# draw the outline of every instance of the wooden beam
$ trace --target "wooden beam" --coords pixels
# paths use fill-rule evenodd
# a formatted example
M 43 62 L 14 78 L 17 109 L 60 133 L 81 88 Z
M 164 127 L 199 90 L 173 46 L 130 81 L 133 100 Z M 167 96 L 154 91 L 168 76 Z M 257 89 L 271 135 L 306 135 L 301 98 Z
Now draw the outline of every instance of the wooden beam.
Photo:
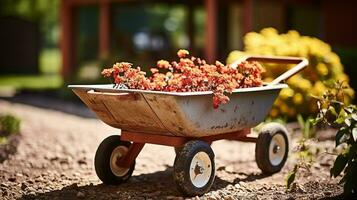
M 99 5 L 100 9 L 99 28 L 99 55 L 101 58 L 105 58 L 109 55 L 110 49 L 110 3 L 106 1 L 101 1 Z
M 195 37 L 194 39 L 195 34 L 194 17 L 194 6 L 190 4 L 187 7 L 187 12 L 188 10 L 186 23 L 187 28 L 186 32 L 187 32 L 189 39 L 190 42 L 189 47 L 189 51 L 193 53 L 191 54 L 196 54 L 195 49 Z
M 243 33 L 245 34 L 252 31 L 253 29 L 253 0 L 244 0 L 243 7 Z
M 60 45 L 62 57 L 62 67 L 61 72 L 64 79 L 68 79 L 71 74 L 71 68 L 73 67 L 74 63 L 74 55 L 75 51 L 73 47 L 74 47 L 73 20 L 73 10 L 70 5 L 69 5 L 67 0 L 63 0 L 61 1 L 60 10 L 60 20 L 61 32 Z
M 206 17 L 205 32 L 205 56 L 206 60 L 210 63 L 213 63 L 216 59 L 216 46 L 217 48 L 216 41 L 216 30 L 217 8 L 217 4 L 216 0 L 205 0 Z

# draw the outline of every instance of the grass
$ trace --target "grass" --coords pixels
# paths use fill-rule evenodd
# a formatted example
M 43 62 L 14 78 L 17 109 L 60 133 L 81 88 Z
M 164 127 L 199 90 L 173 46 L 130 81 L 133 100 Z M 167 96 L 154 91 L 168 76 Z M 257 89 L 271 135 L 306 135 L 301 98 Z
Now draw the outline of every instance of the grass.
M 47 50 L 43 50 L 40 54 L 39 63 L 40 64 L 39 68 L 42 74 L 60 74 L 61 66 L 61 54 L 59 49 L 45 49 Z
M 8 144 L 7 143 L 8 141 L 6 137 L 4 137 L 0 136 L 0 145 Z
M 20 128 L 21 120 L 18 118 L 10 114 L 6 114 L 4 115 L 0 114 L 0 145 L 6 144 L 8 141 L 8 137 L 11 135 L 20 133 Z
M 61 57 L 59 49 L 46 49 L 40 52 L 39 64 L 40 74 L 28 75 L 18 75 L 14 74 L 0 75 L 0 91 L 6 91 L 22 89 L 38 90 L 49 89 L 56 89 L 62 87 L 63 82 L 62 78 L 60 74 L 61 61 Z
M 0 90 L 5 88 L 7 89 L 11 88 L 16 89 L 32 89 L 36 90 L 47 89 L 55 89 L 61 87 L 63 83 L 62 77 L 59 75 L 7 75 L 1 76 L 0 74 Z

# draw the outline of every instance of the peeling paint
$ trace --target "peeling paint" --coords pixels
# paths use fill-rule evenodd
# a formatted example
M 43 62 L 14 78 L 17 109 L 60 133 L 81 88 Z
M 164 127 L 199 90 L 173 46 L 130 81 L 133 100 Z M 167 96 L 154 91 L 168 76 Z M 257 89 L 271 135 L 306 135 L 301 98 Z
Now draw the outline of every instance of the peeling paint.
M 235 104 L 234 110 L 235 114 L 237 112 L 238 108 L 237 104 L 236 106 Z
M 135 91 L 135 92 L 126 91 L 130 95 L 115 95 L 115 92 L 108 95 L 103 94 L 93 95 L 88 95 L 86 90 L 79 91 L 75 91 L 78 96 L 95 112 L 100 119 L 111 126 L 125 130 L 143 133 L 192 137 L 201 137 L 211 135 L 215 135 L 240 130 L 247 128 L 254 127 L 258 123 L 264 120 L 280 90 L 280 89 L 247 92 L 241 93 L 237 92 L 230 95 L 230 101 L 216 109 L 212 108 L 212 95 L 208 94 L 180 96 L 167 94 L 147 93 Z M 105 93 L 109 93 L 107 89 Z
M 223 124 L 225 125 L 219 126 L 212 126 L 211 129 L 222 129 L 228 127 L 228 123 Z

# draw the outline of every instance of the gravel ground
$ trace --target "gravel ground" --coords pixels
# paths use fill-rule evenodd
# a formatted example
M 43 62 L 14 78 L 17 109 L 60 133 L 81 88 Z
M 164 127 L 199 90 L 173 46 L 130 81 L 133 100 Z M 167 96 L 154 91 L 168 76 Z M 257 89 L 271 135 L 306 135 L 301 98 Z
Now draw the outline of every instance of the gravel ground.
M 22 119 L 21 138 L 18 144 L 16 153 L 0 164 L 0 199 L 123 199 L 184 199 L 175 187 L 172 177 L 172 167 L 175 154 L 173 148 L 155 145 L 146 145 L 136 160 L 136 168 L 132 178 L 126 183 L 119 186 L 107 186 L 102 184 L 95 174 L 93 160 L 96 149 L 100 142 L 106 137 L 112 134 L 119 134 L 119 130 L 110 127 L 95 118 L 86 118 L 58 111 L 8 101 L 0 100 L 0 112 L 7 112 L 15 114 Z M 329 179 L 329 169 L 334 159 L 333 155 L 327 154 L 320 154 L 310 172 L 305 172 L 300 175 L 298 182 L 291 191 L 286 191 L 285 184 L 285 175 L 293 168 L 294 156 L 290 156 L 287 163 L 281 172 L 270 176 L 262 175 L 256 164 L 254 158 L 254 144 L 229 141 L 219 141 L 212 144 L 215 155 L 217 173 L 215 181 L 210 192 L 201 197 L 194 197 L 194 199 L 318 199 L 341 198 L 342 188 L 338 183 L 338 179 Z M 315 144 L 323 150 L 333 151 L 334 142 L 329 139 Z M 294 142 L 297 134 L 292 134 Z

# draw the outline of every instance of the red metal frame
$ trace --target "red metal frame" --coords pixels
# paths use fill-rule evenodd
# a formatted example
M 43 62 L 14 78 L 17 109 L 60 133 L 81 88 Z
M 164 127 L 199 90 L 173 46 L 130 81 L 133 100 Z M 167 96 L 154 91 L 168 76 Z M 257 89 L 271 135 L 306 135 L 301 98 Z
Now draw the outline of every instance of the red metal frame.
M 119 160 L 118 159 L 116 164 L 121 167 L 129 168 L 135 160 L 138 155 L 141 151 L 145 144 L 146 143 L 138 143 L 134 142 L 129 148 L 129 149 L 127 153 L 124 157 Z
M 146 143 L 162 145 L 177 147 L 181 147 L 187 142 L 191 140 L 201 140 L 206 142 L 210 144 L 215 141 L 223 139 L 229 140 L 233 140 L 245 142 L 256 142 L 257 138 L 252 136 L 247 136 L 251 133 L 250 129 L 243 129 L 243 130 L 235 132 L 221 134 L 196 138 L 192 137 L 178 136 L 160 135 L 154 134 L 140 133 L 136 132 L 122 131 L 121 136 L 121 140 L 126 141 L 133 142 L 129 149 L 127 153 L 117 164 L 122 167 L 130 167 Z

